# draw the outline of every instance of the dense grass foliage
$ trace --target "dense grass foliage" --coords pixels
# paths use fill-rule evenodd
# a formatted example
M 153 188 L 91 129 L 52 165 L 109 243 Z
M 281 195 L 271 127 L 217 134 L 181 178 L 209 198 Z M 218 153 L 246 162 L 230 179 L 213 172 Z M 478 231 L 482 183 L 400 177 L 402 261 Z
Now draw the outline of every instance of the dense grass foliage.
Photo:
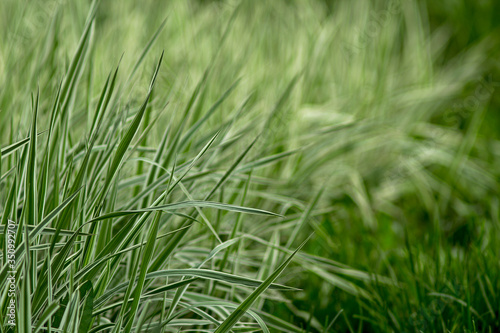
M 499 44 L 496 2 L 390 0 L 362 1 L 337 0 L 271 1 L 42 1 L 6 0 L 0 1 L 0 232 L 0 332 L 500 332 L 500 189 Z M 12 301 L 15 305 L 16 326 L 8 325 Z

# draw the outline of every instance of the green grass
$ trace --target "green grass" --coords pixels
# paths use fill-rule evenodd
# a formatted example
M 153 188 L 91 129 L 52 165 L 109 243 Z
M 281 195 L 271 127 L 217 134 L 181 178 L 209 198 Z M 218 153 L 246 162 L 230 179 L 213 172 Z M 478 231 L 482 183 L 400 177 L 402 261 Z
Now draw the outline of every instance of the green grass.
M 7 0 L 0 2 L 0 213 L 1 219 L 0 332 L 495 332 L 500 330 L 500 211 L 499 70 L 498 5 L 492 0 L 473 4 L 465 1 L 425 2 L 411 0 L 351 2 L 342 0 L 266 1 L 29 1 Z M 14 269 L 17 326 L 8 327 L 9 286 Z M 15 266 L 6 260 L 9 244 L 14 244 Z M 9 219 L 18 226 L 9 229 Z

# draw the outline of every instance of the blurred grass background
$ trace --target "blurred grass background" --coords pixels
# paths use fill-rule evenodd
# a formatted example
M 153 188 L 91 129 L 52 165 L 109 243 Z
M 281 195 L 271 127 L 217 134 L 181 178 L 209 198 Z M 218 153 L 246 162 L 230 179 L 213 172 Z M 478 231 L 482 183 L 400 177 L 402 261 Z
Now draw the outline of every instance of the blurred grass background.
M 193 125 L 237 79 L 242 80 L 216 112 L 203 125 L 199 139 L 207 139 L 249 99 L 234 126 L 234 132 L 244 138 L 220 153 L 222 161 L 236 155 L 259 133 L 263 134 L 249 155 L 253 159 L 285 153 L 288 157 L 251 174 L 261 182 L 250 186 L 248 205 L 284 214 L 285 218 L 241 226 L 244 233 L 258 236 L 274 244 L 294 248 L 314 230 L 315 234 L 303 251 L 315 257 L 314 262 L 302 259 L 287 271 L 281 281 L 302 290 L 259 304 L 262 309 L 307 331 L 368 332 L 495 332 L 500 330 L 500 264 L 499 259 L 500 90 L 500 3 L 493 0 L 470 1 L 466 0 L 427 1 L 405 0 L 345 1 L 341 0 L 265 1 L 102 1 L 97 14 L 91 47 L 73 104 L 70 139 L 76 143 L 87 133 L 92 111 L 109 71 L 120 62 L 120 78 L 124 80 L 147 43 L 166 18 L 165 26 L 119 105 L 125 111 L 141 102 L 159 54 L 165 52 L 154 95 L 151 117 L 160 115 L 147 138 L 147 146 L 157 147 L 167 126 L 178 122 L 194 88 L 213 58 L 213 68 L 188 122 Z M 86 1 L 33 1 L 3 0 L 0 5 L 0 138 L 4 147 L 27 133 L 30 126 L 30 94 L 40 88 L 39 130 L 47 129 L 54 96 L 79 41 L 90 4 Z M 237 250 L 250 259 L 281 258 L 278 254 L 264 255 L 273 248 L 248 242 Z M 221 234 L 231 231 L 230 223 L 221 223 Z M 7 186 L 1 188 L 3 201 L 7 196 Z M 254 277 L 256 272 L 249 268 L 244 274 Z M 225 196 L 239 190 L 236 184 Z M 226 28 L 227 38 L 220 42 Z

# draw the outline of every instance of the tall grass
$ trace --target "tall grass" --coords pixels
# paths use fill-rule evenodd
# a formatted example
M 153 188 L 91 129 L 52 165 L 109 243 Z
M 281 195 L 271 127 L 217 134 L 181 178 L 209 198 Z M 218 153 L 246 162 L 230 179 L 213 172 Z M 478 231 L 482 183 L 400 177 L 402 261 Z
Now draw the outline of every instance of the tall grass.
M 295 2 L 195 1 L 164 2 L 104 1 L 46 2 L 5 0 L 0 5 L 0 120 L 1 156 L 0 204 L 2 237 L 0 319 L 0 332 L 175 332 L 179 331 L 262 332 L 494 332 L 500 328 L 499 228 L 499 140 L 494 129 L 498 64 L 490 60 L 498 53 L 498 39 L 492 31 L 494 23 L 485 22 L 480 35 L 463 41 L 450 23 L 440 24 L 434 20 L 445 12 L 455 21 L 458 10 L 413 1 L 335 2 L 315 0 Z M 15 280 L 16 326 L 8 326 L 9 282 Z M 15 265 L 8 263 L 9 230 L 15 230 Z

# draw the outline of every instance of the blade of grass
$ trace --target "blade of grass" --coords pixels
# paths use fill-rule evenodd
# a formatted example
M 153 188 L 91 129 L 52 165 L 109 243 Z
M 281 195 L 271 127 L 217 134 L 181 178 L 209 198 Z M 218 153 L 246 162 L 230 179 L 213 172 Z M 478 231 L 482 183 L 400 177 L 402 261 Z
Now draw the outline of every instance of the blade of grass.
M 215 333 L 222 333 L 229 332 L 242 316 L 244 316 L 247 311 L 262 293 L 270 287 L 271 285 L 279 276 L 288 265 L 291 261 L 295 255 L 305 244 L 309 240 L 310 236 L 307 240 L 300 245 L 289 257 L 286 261 L 281 264 L 260 286 L 245 299 L 245 301 L 240 304 L 236 310 L 232 312 L 230 316 L 213 332 Z

